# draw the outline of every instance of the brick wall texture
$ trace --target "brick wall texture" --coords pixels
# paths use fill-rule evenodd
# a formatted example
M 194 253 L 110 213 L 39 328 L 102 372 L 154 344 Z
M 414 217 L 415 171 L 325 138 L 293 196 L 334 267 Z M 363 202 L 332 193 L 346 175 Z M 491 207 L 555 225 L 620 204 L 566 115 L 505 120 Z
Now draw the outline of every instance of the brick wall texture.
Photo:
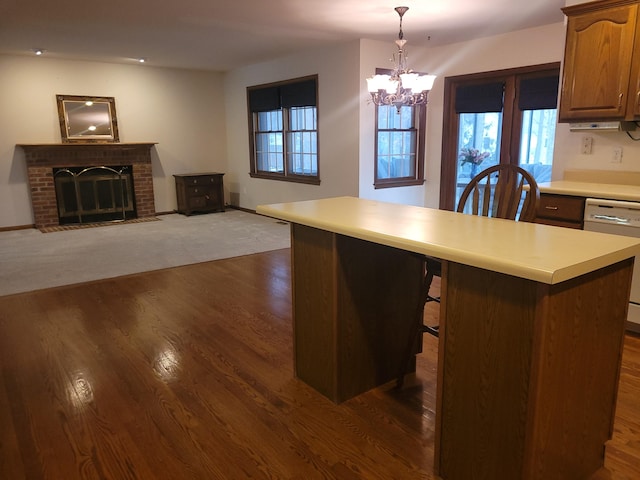
M 53 168 L 132 165 L 134 193 L 138 218 L 155 216 L 151 154 L 152 143 L 127 144 L 113 143 L 70 144 L 32 145 L 20 145 L 25 152 L 34 218 L 35 228 L 58 226 L 59 222 L 53 173 Z

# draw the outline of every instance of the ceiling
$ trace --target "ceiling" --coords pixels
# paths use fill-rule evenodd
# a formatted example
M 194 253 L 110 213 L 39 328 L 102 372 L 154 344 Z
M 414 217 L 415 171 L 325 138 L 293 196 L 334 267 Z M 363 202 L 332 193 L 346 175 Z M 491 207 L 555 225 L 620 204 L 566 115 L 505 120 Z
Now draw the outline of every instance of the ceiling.
M 48 57 L 118 63 L 131 63 L 142 57 L 152 66 L 223 71 L 268 60 L 312 48 L 363 38 L 393 42 L 398 35 L 399 19 L 393 8 L 399 4 L 411 7 L 403 19 L 403 30 L 409 46 L 436 46 L 563 21 L 562 9 L 566 0 L 424 0 L 407 2 L 375 0 L 109 0 L 103 3 L 83 0 L 3 0 L 0 4 L 0 54 L 33 55 L 33 49 L 41 48 Z

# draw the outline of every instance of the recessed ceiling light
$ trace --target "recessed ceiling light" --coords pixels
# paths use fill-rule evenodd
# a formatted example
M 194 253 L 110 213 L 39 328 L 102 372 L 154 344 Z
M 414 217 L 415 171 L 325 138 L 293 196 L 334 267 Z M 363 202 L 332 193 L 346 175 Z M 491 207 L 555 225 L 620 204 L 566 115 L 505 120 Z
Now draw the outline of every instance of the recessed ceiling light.
M 140 63 L 144 63 L 146 62 L 146 58 L 139 58 L 138 61 Z
M 36 54 L 34 55 L 40 56 L 46 51 L 43 49 L 38 48 L 34 48 L 32 51 Z

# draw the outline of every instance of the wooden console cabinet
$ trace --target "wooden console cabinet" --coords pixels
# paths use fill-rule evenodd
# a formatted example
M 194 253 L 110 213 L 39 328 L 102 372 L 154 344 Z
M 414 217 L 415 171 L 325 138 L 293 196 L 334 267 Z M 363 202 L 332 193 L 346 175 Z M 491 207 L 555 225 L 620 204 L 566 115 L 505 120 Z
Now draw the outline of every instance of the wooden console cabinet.
M 224 211 L 224 202 L 223 173 L 213 172 L 208 173 L 202 173 L 180 174 L 175 175 L 178 213 L 189 215 L 195 212 L 199 212 L 203 213 Z

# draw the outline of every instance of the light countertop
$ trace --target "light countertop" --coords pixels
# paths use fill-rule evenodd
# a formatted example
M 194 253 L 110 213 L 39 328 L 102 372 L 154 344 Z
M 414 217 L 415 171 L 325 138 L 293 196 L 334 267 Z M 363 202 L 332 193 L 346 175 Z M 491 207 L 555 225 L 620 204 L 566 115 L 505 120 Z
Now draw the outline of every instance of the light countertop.
M 564 180 L 542 183 L 538 184 L 541 193 L 557 194 L 608 199 L 640 202 L 640 186 L 634 185 L 626 185 L 588 182 Z
M 576 169 L 564 171 L 562 180 L 547 182 L 538 184 L 541 192 L 546 193 L 598 198 L 615 200 L 634 201 L 640 202 L 640 172 L 608 170 L 580 170 Z
M 325 199 L 257 206 L 257 213 L 275 218 L 418 253 L 548 284 L 555 284 L 607 266 L 640 253 L 640 239 L 508 220 L 480 217 L 447 211 L 361 199 L 353 197 L 338 197 Z

